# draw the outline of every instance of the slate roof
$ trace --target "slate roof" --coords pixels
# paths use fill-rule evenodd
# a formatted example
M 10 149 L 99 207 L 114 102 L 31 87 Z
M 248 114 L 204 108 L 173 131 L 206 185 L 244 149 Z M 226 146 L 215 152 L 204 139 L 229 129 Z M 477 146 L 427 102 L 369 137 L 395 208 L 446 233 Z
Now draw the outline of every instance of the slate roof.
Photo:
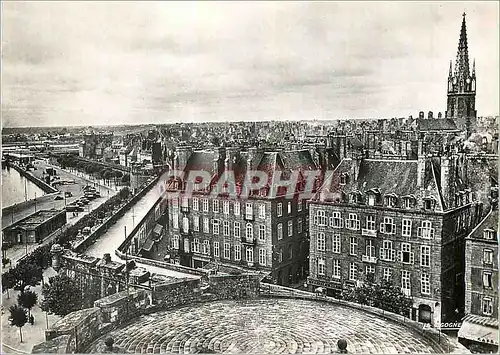
M 419 131 L 459 131 L 455 123 L 452 119 L 418 119 L 417 123 Z
M 484 240 L 490 242 L 496 242 L 498 239 L 498 220 L 499 214 L 497 209 L 490 211 L 479 223 L 471 233 L 466 238 L 469 239 Z M 497 238 L 492 240 L 484 239 L 483 232 L 485 229 L 489 229 L 497 231 Z

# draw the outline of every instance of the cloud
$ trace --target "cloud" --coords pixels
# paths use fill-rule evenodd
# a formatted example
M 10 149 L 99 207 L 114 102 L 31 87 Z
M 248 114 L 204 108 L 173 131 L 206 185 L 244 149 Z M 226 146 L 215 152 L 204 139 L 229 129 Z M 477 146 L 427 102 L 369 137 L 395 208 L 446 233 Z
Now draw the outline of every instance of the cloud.
M 2 113 L 4 126 L 135 123 L 235 119 L 254 119 L 326 117 L 400 116 L 415 113 L 421 109 L 438 111 L 444 109 L 446 97 L 444 93 L 449 60 L 455 56 L 462 10 L 467 9 L 470 55 L 477 58 L 478 88 L 477 107 L 480 114 L 498 114 L 498 10 L 497 3 L 410 3 L 254 2 L 193 2 L 8 2 L 3 4 L 3 20 Z

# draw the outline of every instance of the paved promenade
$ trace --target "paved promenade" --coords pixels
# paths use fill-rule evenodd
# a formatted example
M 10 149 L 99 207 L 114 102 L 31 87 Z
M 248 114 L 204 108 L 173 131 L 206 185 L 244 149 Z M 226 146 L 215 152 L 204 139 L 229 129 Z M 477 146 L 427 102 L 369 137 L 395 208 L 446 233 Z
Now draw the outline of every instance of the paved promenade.
M 98 339 L 90 348 L 90 352 L 96 352 L 97 344 L 101 343 L 108 337 L 112 336 L 117 346 L 123 347 L 126 351 L 138 353 L 195 353 L 199 352 L 236 353 L 284 353 L 288 354 L 301 353 L 311 354 L 337 352 L 337 340 L 344 338 L 348 341 L 348 353 L 438 353 L 442 350 L 406 327 L 357 310 L 336 305 L 302 300 L 261 299 L 246 301 L 222 301 L 185 307 L 140 317 L 132 324 L 113 331 Z

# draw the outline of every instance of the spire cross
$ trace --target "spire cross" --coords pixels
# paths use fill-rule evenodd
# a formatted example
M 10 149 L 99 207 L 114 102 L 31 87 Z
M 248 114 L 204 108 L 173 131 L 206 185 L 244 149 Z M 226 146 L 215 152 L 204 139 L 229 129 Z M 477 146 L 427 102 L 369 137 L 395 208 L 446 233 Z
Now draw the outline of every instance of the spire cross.
M 466 15 L 465 10 L 462 16 L 465 18 Z

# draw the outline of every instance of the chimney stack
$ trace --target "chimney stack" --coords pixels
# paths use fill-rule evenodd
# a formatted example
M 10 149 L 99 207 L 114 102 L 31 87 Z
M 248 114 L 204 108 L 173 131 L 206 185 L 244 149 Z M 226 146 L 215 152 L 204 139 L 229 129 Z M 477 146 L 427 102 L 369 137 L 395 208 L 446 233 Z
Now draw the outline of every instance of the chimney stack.
M 421 111 L 419 113 L 419 119 L 424 119 L 424 113 L 425 112 Z

